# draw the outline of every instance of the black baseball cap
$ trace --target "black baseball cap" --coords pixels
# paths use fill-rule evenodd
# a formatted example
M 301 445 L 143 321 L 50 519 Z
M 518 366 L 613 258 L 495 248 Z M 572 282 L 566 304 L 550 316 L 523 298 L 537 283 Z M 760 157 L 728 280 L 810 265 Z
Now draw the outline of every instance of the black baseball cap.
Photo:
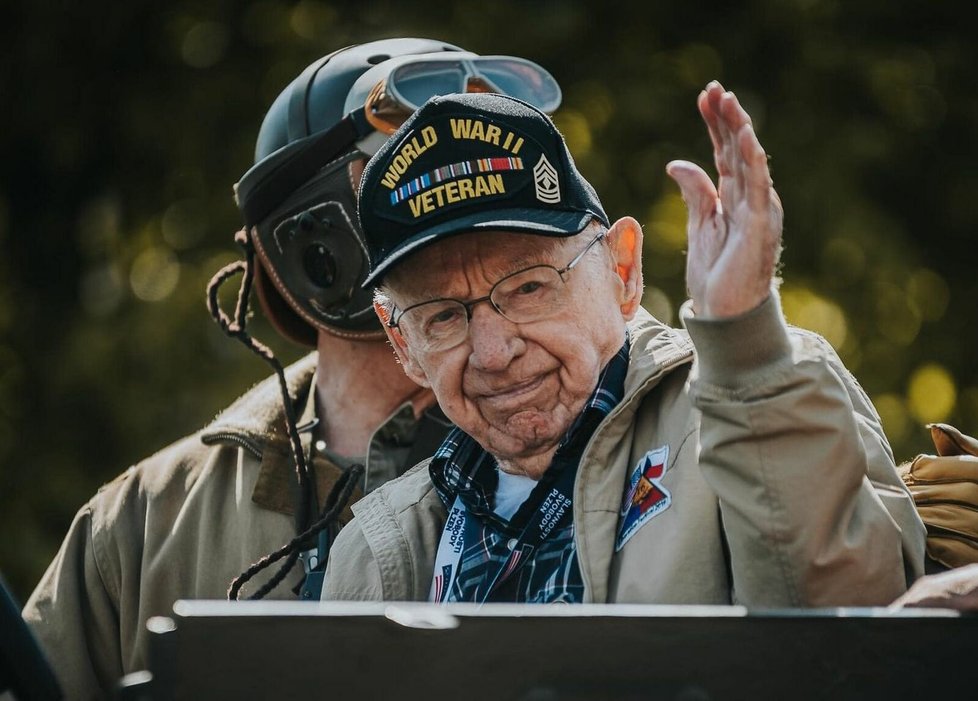
M 362 175 L 358 208 L 371 267 L 362 286 L 370 287 L 404 257 L 450 235 L 479 230 L 499 230 L 562 237 L 578 234 L 594 217 L 608 227 L 609 221 L 595 191 L 577 169 L 561 135 L 548 116 L 531 105 L 509 96 L 485 93 L 465 93 L 432 98 L 404 123 L 369 161 Z

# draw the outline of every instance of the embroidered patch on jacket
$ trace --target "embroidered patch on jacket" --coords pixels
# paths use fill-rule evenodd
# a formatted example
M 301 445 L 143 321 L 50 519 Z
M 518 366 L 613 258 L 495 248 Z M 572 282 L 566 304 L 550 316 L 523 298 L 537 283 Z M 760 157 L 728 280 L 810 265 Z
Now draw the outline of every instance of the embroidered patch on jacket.
M 620 519 L 615 550 L 620 551 L 630 538 L 648 521 L 671 506 L 671 494 L 658 482 L 665 472 L 668 459 L 668 446 L 663 446 L 646 454 L 633 470 L 625 490 L 620 513 Z

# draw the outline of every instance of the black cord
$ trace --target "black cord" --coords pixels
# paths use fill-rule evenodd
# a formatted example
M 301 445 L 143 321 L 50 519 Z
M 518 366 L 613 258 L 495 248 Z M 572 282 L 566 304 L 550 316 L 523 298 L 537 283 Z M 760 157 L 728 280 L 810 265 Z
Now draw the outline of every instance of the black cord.
M 280 559 L 287 556 L 286 562 L 272 578 L 258 590 L 247 598 L 251 600 L 261 599 L 282 581 L 294 565 L 299 556 L 302 545 L 307 539 L 313 538 L 334 522 L 346 507 L 365 470 L 364 465 L 354 464 L 345 470 L 331 490 L 319 519 L 306 530 L 295 537 L 289 543 L 255 563 L 233 581 L 228 591 L 228 600 L 238 600 L 241 587 L 256 574 Z
M 207 304 L 211 316 L 227 335 L 237 339 L 271 366 L 277 376 L 285 414 L 286 424 L 300 497 L 297 508 L 297 521 L 303 534 L 310 530 L 308 525 L 311 496 L 311 479 L 296 425 L 295 409 L 291 400 L 283 367 L 270 348 L 253 338 L 247 331 L 248 306 L 254 278 L 255 253 L 247 231 L 243 229 L 236 233 L 235 240 L 244 249 L 245 259 L 233 262 L 217 272 L 207 284 Z M 291 543 L 275 553 L 259 560 L 232 582 L 228 594 L 229 599 L 236 599 L 241 586 L 257 573 L 288 554 L 286 561 L 269 583 L 275 582 L 261 596 L 265 594 L 281 582 L 294 565 L 299 556 L 299 549 L 289 550 Z M 218 295 L 220 287 L 233 276 L 239 273 L 243 275 L 233 319 L 228 316 L 220 306 Z

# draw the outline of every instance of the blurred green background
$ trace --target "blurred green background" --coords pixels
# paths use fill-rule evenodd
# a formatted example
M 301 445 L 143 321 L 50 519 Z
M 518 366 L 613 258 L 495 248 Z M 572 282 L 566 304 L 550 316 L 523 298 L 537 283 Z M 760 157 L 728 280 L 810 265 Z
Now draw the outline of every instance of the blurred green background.
M 978 95 L 973 88 L 978 44 L 958 2 L 882 0 L 756 0 L 712 6 L 702 2 L 341 2 L 333 0 L 59 2 L 6 3 L 0 39 L 0 569 L 23 602 L 55 552 L 74 513 L 99 486 L 129 465 L 204 423 L 267 371 L 259 360 L 220 334 L 205 311 L 203 288 L 213 271 L 236 256 L 231 237 L 239 223 L 230 188 L 251 163 L 254 139 L 265 110 L 280 90 L 312 60 L 339 46 L 400 34 L 439 38 L 481 53 L 514 53 L 548 66 L 563 87 L 565 99 L 557 118 L 585 175 L 595 184 L 611 217 L 633 213 L 647 228 L 646 306 L 669 321 L 684 298 L 684 209 L 662 166 L 676 156 L 710 164 L 709 142 L 695 110 L 696 93 L 713 77 L 735 90 L 752 113 L 786 209 L 783 296 L 789 320 L 825 334 L 876 402 L 899 460 L 931 449 L 923 423 L 943 419 L 978 432 L 978 341 L 973 233 L 978 216 Z M 284 360 L 297 358 L 301 350 L 272 341 Z M 270 341 L 273 334 L 258 318 L 255 334 Z

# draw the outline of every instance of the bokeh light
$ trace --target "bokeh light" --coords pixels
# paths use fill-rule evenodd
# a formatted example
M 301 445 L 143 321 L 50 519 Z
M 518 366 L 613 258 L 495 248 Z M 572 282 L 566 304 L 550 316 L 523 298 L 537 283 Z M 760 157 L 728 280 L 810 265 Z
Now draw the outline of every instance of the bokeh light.
M 180 264 L 173 252 L 161 247 L 152 247 L 141 252 L 133 262 L 130 272 L 130 283 L 132 290 L 136 297 L 144 301 L 157 302 L 164 300 L 175 290 L 180 276 Z
M 915 370 L 910 378 L 907 395 L 910 413 L 920 422 L 925 423 L 945 421 L 954 409 L 956 401 L 956 389 L 954 380 L 945 368 L 935 363 L 928 363 Z
M 785 315 L 789 322 L 803 328 L 815 331 L 825 337 L 834 348 L 839 349 L 845 345 L 848 335 L 848 329 L 845 314 L 839 305 L 807 288 L 786 284 L 781 289 L 782 304 Z
M 685 250 L 687 245 L 686 222 L 686 208 L 679 191 L 663 193 L 651 207 L 648 216 L 648 224 L 646 228 L 646 242 L 650 249 L 654 251 L 673 252 Z

